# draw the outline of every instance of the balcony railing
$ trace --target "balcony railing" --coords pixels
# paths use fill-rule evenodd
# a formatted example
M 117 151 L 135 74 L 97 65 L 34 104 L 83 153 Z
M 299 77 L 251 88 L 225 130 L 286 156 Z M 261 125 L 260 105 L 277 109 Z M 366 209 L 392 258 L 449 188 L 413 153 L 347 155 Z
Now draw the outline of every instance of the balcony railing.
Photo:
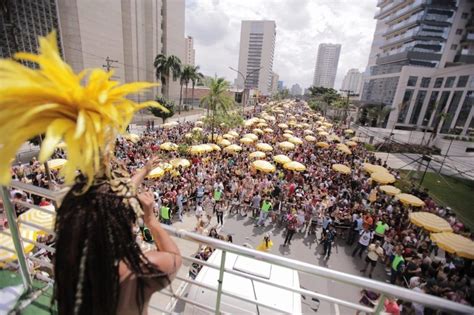
M 382 8 L 375 14 L 374 18 L 379 19 L 386 17 L 391 11 L 395 9 L 402 4 L 408 0 L 394 0 L 393 2 Z
M 405 15 L 410 14 L 418 10 L 422 9 L 424 4 L 426 4 L 426 0 L 415 0 L 414 2 L 404 7 L 388 17 L 386 21 L 387 23 L 394 20 L 398 19 L 404 16 Z
M 405 28 L 415 24 L 419 22 L 423 16 L 423 12 L 419 12 L 421 13 L 416 14 L 405 20 L 395 24 L 389 26 L 383 34 L 383 36 L 386 36 L 391 34 L 397 31 L 403 30 Z
M 159 293 L 167 299 L 164 307 L 150 303 L 150 309 L 169 314 L 174 312 L 177 302 L 188 304 L 201 309 L 203 313 L 210 313 L 221 314 L 221 296 L 227 296 L 238 301 L 243 304 L 250 304 L 282 314 L 289 314 L 288 310 L 282 309 L 256 299 L 226 291 L 222 285 L 226 280 L 226 275 L 233 275 L 262 283 L 286 291 L 290 294 L 295 294 L 313 298 L 332 304 L 371 314 L 380 314 L 383 310 L 384 301 L 386 296 L 391 296 L 403 301 L 418 303 L 434 309 L 438 309 L 457 314 L 474 314 L 474 308 L 430 295 L 413 291 L 400 287 L 349 274 L 291 259 L 270 254 L 181 230 L 177 230 L 169 226 L 164 226 L 165 230 L 172 236 L 198 244 L 204 244 L 221 251 L 220 264 L 214 264 L 191 257 L 183 257 L 184 261 L 219 270 L 215 280 L 215 285 L 206 284 L 185 276 L 177 276 L 176 280 L 181 282 L 180 288 L 174 292 L 163 290 Z M 225 267 L 226 253 L 231 253 L 240 256 L 248 257 L 287 268 L 309 275 L 317 276 L 343 285 L 352 286 L 378 292 L 381 296 L 376 306 L 372 308 L 332 296 L 297 287 L 284 285 L 256 276 Z M 18 258 L 16 263 L 10 263 L 10 267 L 19 267 L 25 287 L 32 291 L 31 281 L 32 273 L 28 267 L 27 260 L 34 260 L 32 256 L 26 257 L 23 250 L 23 242 L 31 243 L 53 253 L 55 249 L 38 242 L 20 237 L 18 231 L 18 223 L 14 213 L 9 191 L 6 187 L 1 187 L 1 194 L 8 220 L 9 232 L 1 231 L 11 236 L 15 245 L 15 252 Z M 38 195 L 59 203 L 65 191 L 55 192 L 27 184 L 13 181 L 10 186 L 32 195 Z M 216 299 L 204 304 L 196 301 L 186 295 L 186 286 L 196 286 L 215 293 Z M 47 278 L 40 279 L 48 282 L 41 290 L 51 287 L 54 280 Z M 42 263 L 38 258 L 33 262 Z M 43 209 L 35 206 L 34 208 Z

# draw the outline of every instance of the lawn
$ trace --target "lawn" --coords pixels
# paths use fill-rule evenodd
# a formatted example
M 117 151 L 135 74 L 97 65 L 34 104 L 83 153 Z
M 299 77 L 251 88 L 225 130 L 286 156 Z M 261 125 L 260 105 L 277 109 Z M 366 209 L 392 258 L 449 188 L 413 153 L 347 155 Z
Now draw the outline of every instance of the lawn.
M 442 205 L 451 207 L 466 225 L 473 229 L 474 229 L 474 181 L 447 176 L 427 172 L 421 187 L 428 188 L 430 194 L 436 202 Z M 410 183 L 407 177 L 408 171 L 401 170 L 402 179 L 399 183 L 395 184 L 404 191 L 409 191 Z M 411 172 L 410 174 L 411 178 L 417 172 Z M 422 173 L 420 171 L 417 177 L 421 178 Z M 419 178 L 413 181 L 419 184 Z

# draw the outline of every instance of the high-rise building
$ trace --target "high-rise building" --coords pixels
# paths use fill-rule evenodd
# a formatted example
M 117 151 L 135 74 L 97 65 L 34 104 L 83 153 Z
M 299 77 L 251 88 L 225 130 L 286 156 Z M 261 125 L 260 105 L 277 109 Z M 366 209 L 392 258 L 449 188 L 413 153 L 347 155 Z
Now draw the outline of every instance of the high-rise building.
M 360 95 L 361 87 L 363 80 L 363 74 L 357 69 L 349 69 L 347 73 L 343 80 L 341 90 L 345 91 L 347 94 L 347 90 L 348 91 L 352 94 Z
M 291 95 L 296 96 L 300 96 L 302 93 L 302 89 L 299 84 L 295 83 L 297 84 L 293 84 L 290 91 Z
M 336 76 L 339 58 L 340 54 L 341 46 L 340 44 L 329 44 L 323 43 L 319 45 L 316 63 L 313 82 L 313 86 L 320 87 L 333 88 Z
M 474 45 L 473 16 L 474 2 L 467 0 L 381 0 L 377 2 L 380 9 L 375 16 L 377 22 L 361 99 L 363 103 L 384 106 L 392 106 L 392 110 L 384 123 L 387 128 L 408 129 L 421 129 L 466 135 L 468 129 L 474 126 L 472 103 L 474 96 L 472 90 L 474 83 Z
M 284 88 L 284 82 L 280 80 L 278 82 L 277 89 L 278 91 L 282 91 Z
M 194 43 L 193 37 L 189 36 L 185 38 L 185 55 L 184 64 L 195 66 L 195 54 Z
M 239 74 L 237 81 L 238 88 L 258 89 L 261 95 L 271 95 L 273 62 L 275 46 L 276 30 L 276 26 L 275 21 L 242 21 L 241 30 L 239 58 L 238 70 L 246 78 L 245 83 L 243 77 Z
M 279 75 L 277 73 L 273 72 L 272 75 L 272 81 L 271 90 L 271 94 L 276 94 L 278 91 L 278 85 Z

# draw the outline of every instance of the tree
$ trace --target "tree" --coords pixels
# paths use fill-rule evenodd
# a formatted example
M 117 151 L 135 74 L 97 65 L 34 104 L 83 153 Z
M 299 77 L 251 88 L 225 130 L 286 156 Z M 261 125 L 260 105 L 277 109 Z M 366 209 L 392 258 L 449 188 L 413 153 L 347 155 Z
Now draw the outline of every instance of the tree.
M 208 95 L 204 96 L 201 100 L 201 104 L 205 105 L 208 110 L 212 110 L 211 136 L 214 140 L 214 131 L 216 123 L 216 114 L 218 113 L 226 115 L 229 111 L 234 105 L 234 101 L 228 92 L 229 87 L 229 83 L 223 78 L 211 78 L 208 83 L 209 91 Z
M 186 85 L 186 96 L 187 98 L 187 93 L 189 81 L 191 80 L 192 70 L 193 66 L 187 65 L 186 65 L 181 69 L 180 78 L 180 90 L 179 109 L 179 114 L 181 114 L 182 102 L 182 95 L 183 85 Z
M 368 105 L 368 115 L 374 122 L 375 127 L 380 127 L 380 126 L 385 120 L 389 114 L 389 113 L 395 109 L 389 105 L 379 104 L 381 105 L 372 106 Z
M 181 60 L 177 56 L 173 55 L 167 56 L 163 54 L 158 54 L 155 58 L 154 63 L 155 71 L 155 75 L 158 80 L 160 80 L 163 86 L 163 94 L 167 99 L 169 96 L 169 83 L 170 75 L 175 82 L 180 76 L 181 70 Z
M 313 86 L 309 88 L 310 94 L 311 92 L 311 97 L 316 99 L 321 100 L 327 104 L 328 105 L 324 107 L 323 113 L 326 117 L 326 112 L 327 108 L 332 106 L 333 103 L 337 101 L 341 98 L 337 91 L 336 90 L 332 88 L 318 87 Z
M 192 68 L 191 75 L 192 93 L 192 102 L 194 102 L 194 95 L 195 85 L 200 83 L 204 79 L 204 75 L 203 74 L 199 72 L 200 67 L 198 66 L 196 66 Z
M 161 96 L 157 96 L 159 97 L 156 97 L 156 101 L 165 107 L 170 112 L 166 112 L 156 107 L 151 107 L 149 108 L 151 112 L 153 115 L 162 119 L 163 123 L 165 123 L 166 119 L 167 119 L 173 116 L 175 112 L 174 111 L 174 102 L 168 100 Z

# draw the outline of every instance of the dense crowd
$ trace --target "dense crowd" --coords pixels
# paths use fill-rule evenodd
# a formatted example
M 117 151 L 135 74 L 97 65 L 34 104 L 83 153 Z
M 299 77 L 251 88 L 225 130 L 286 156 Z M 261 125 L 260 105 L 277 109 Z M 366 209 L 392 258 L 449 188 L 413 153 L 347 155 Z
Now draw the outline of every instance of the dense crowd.
M 197 133 L 202 133 L 207 143 L 211 128 L 196 132 L 194 122 L 186 122 L 170 128 L 155 127 L 150 124 L 136 142 L 121 138 L 116 140 L 116 157 L 133 173 L 144 165 L 151 156 L 159 156 L 164 163 L 176 158 L 186 158 L 191 162 L 189 167 L 178 166 L 168 170 L 166 165 L 161 166 L 167 170 L 160 180 L 148 179 L 144 184 L 154 193 L 156 214 L 164 223 L 171 224 L 177 220 L 182 220 L 185 212 L 191 212 L 196 218 L 196 232 L 228 240 L 228 236 L 218 235 L 218 228 L 224 224 L 225 213 L 253 218 L 256 226 L 271 224 L 285 226 L 286 235 L 283 246 L 291 246 L 294 234 L 313 235 L 323 244 L 325 258 L 330 259 L 332 246 L 336 242 L 353 247 L 352 256 L 365 260 L 365 266 L 360 272 L 371 278 L 376 264 L 384 264 L 391 283 L 404 286 L 461 303 L 474 305 L 474 294 L 470 279 L 473 275 L 471 260 L 464 259 L 441 252 L 430 239 L 429 233 L 411 223 L 408 214 L 421 209 L 403 205 L 394 197 L 379 191 L 378 185 L 363 168 L 363 162 L 388 167 L 360 143 L 350 148 L 353 153 L 347 154 L 337 149 L 335 140 L 327 149 L 315 145 L 316 141 L 327 141 L 327 136 L 319 135 L 316 129 L 323 121 L 320 116 L 309 112 L 304 103 L 292 103 L 280 108 L 279 114 L 267 105 L 268 114 L 275 118 L 265 120 L 272 132 L 258 133 L 259 141 L 273 146 L 273 152 L 266 152 L 266 160 L 276 165 L 276 171 L 267 173 L 254 169 L 249 154 L 255 151 L 255 143 L 244 145 L 241 152 L 230 152 L 223 149 L 204 154 L 188 154 L 181 148 L 167 152 L 159 147 L 164 143 L 169 142 L 191 146 Z M 293 120 L 309 124 L 316 140 L 303 142 L 292 150 L 282 150 L 277 143 L 288 140 L 283 136 L 285 129 L 277 126 Z M 471 237 L 469 230 L 458 220 L 453 212 L 434 203 L 427 191 L 411 190 L 426 203 L 422 210 L 434 213 L 448 220 L 455 232 Z M 36 160 L 26 165 L 15 166 L 12 171 L 14 179 L 30 182 L 37 186 L 48 187 L 48 181 L 41 166 Z M 305 171 L 288 171 L 271 159 L 278 154 L 283 154 L 305 166 Z M 342 125 L 335 124 L 326 129 L 343 142 L 352 137 Z M 255 125 L 247 124 L 233 129 L 239 136 L 229 141 L 236 144 L 243 135 L 254 132 Z M 411 310 L 417 314 L 432 314 L 431 310 L 415 304 L 406 307 L 405 311 Z M 21 198 L 39 205 L 43 201 L 35 197 L 29 201 L 27 195 L 19 191 L 12 191 L 12 198 Z M 332 169 L 332 164 L 344 164 L 351 169 L 351 174 L 342 174 Z M 294 136 L 303 139 L 306 134 L 303 128 L 289 126 Z M 230 129 L 218 126 L 215 130 L 217 143 Z M 213 227 L 208 224 L 214 216 L 219 226 Z M 397 171 L 389 169 L 392 174 L 399 178 Z M 57 157 L 61 157 L 63 151 L 57 150 Z M 208 248 L 201 254 L 210 255 Z M 54 170 L 52 178 L 56 181 L 57 176 Z M 61 184 L 58 179 L 53 185 Z M 183 137 L 189 133 L 193 137 Z

